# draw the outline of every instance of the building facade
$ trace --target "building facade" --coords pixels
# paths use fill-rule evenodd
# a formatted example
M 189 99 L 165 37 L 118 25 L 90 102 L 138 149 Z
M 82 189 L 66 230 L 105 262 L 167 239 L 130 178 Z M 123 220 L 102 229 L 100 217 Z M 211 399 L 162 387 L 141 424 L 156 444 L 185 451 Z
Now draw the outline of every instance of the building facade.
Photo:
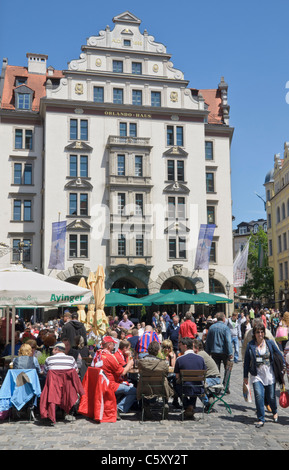
M 228 86 L 222 77 L 216 89 L 202 90 L 191 88 L 180 70 L 175 69 L 165 46 L 157 42 L 146 30 L 140 31 L 140 20 L 128 11 L 113 18 L 114 28 L 108 27 L 88 39 L 79 58 L 70 61 L 66 70 L 59 71 L 47 66 L 47 55 L 27 54 L 28 67 L 10 66 L 5 58 L 3 62 L 0 89 L 1 96 L 0 125 L 2 171 L 0 177 L 3 206 L 1 212 L 0 241 L 10 247 L 10 252 L 0 258 L 0 266 L 21 261 L 28 267 L 70 282 L 76 282 L 102 263 L 106 273 L 106 288 L 137 289 L 136 293 L 155 293 L 162 289 L 210 291 L 209 270 L 194 270 L 200 224 L 216 224 L 210 257 L 210 272 L 217 292 L 226 293 L 225 286 L 229 281 L 233 297 L 232 212 L 231 207 L 230 150 L 233 128 L 229 126 Z M 49 269 L 53 222 L 66 221 L 66 240 L 65 265 L 63 269 Z
M 274 272 L 274 281 L 275 301 L 278 308 L 287 308 L 288 304 L 289 260 L 289 143 L 284 143 L 284 153 L 282 157 L 278 153 L 274 157 L 274 167 L 266 174 L 264 185 L 266 192 L 266 204 L 268 235 L 268 252 L 269 266 L 273 268 Z

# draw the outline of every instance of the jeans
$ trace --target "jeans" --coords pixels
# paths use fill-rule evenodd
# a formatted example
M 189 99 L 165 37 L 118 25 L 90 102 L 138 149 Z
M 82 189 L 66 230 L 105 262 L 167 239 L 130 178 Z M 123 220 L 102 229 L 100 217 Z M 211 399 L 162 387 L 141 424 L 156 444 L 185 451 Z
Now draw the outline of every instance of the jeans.
M 234 351 L 234 362 L 236 363 L 238 362 L 239 354 L 239 340 L 237 336 L 232 336 L 232 344 Z
M 134 386 L 130 386 L 123 383 L 124 384 L 120 384 L 116 392 L 115 393 L 117 399 L 120 398 L 120 399 L 117 404 L 117 408 L 122 412 L 127 413 L 133 404 L 137 401 L 136 396 L 136 389 Z
M 275 383 L 271 385 L 265 386 L 259 381 L 253 383 L 253 387 L 257 412 L 257 417 L 260 422 L 265 422 L 265 411 L 264 407 L 265 397 L 267 403 L 271 408 L 273 415 L 277 414 L 277 407 L 276 396 L 275 392 L 276 384 Z

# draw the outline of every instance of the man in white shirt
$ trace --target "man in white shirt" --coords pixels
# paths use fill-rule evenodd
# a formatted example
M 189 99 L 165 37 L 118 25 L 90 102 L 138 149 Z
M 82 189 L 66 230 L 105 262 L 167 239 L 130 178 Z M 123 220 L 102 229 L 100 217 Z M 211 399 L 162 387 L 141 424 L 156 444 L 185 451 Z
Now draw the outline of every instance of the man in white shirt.
M 53 355 L 47 358 L 44 365 L 44 370 L 43 372 L 45 376 L 49 370 L 66 370 L 75 369 L 78 373 L 78 368 L 74 357 L 65 354 L 65 344 L 61 342 L 56 343 L 53 349 Z

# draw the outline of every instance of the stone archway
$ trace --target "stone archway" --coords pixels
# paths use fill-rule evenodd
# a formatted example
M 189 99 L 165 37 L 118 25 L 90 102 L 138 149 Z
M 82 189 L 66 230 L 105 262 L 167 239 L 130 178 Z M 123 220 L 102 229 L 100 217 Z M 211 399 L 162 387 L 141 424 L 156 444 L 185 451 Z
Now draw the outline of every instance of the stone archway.
M 204 288 L 204 284 L 202 278 L 198 276 L 194 271 L 190 271 L 186 268 L 181 265 L 173 265 L 173 267 L 168 269 L 166 272 L 160 272 L 155 282 L 150 279 L 148 286 L 149 290 L 149 294 L 151 294 L 159 292 L 163 284 L 168 280 L 173 278 L 180 286 L 180 287 L 184 286 L 184 281 L 189 282 L 192 286 L 192 288 L 195 288 L 197 293 L 203 292 Z

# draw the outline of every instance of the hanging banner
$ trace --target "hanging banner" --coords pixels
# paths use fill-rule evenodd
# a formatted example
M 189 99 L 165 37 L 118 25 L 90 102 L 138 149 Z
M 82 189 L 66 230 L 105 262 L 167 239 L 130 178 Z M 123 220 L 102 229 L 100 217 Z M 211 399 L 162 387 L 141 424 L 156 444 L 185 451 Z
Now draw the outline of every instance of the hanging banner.
M 210 251 L 215 228 L 216 226 L 213 224 L 201 224 L 200 229 L 196 255 L 195 262 L 195 268 L 193 268 L 197 270 L 204 269 L 209 269 Z
M 243 250 L 238 252 L 234 261 L 233 268 L 233 279 L 234 279 L 233 283 L 235 287 L 242 287 L 244 284 L 246 280 L 247 265 L 249 248 L 249 243 L 250 239 L 249 239 L 246 244 Z
M 50 257 L 48 269 L 57 269 L 61 270 L 65 269 L 65 251 L 66 229 L 66 221 L 58 222 L 52 223 L 52 241 Z

